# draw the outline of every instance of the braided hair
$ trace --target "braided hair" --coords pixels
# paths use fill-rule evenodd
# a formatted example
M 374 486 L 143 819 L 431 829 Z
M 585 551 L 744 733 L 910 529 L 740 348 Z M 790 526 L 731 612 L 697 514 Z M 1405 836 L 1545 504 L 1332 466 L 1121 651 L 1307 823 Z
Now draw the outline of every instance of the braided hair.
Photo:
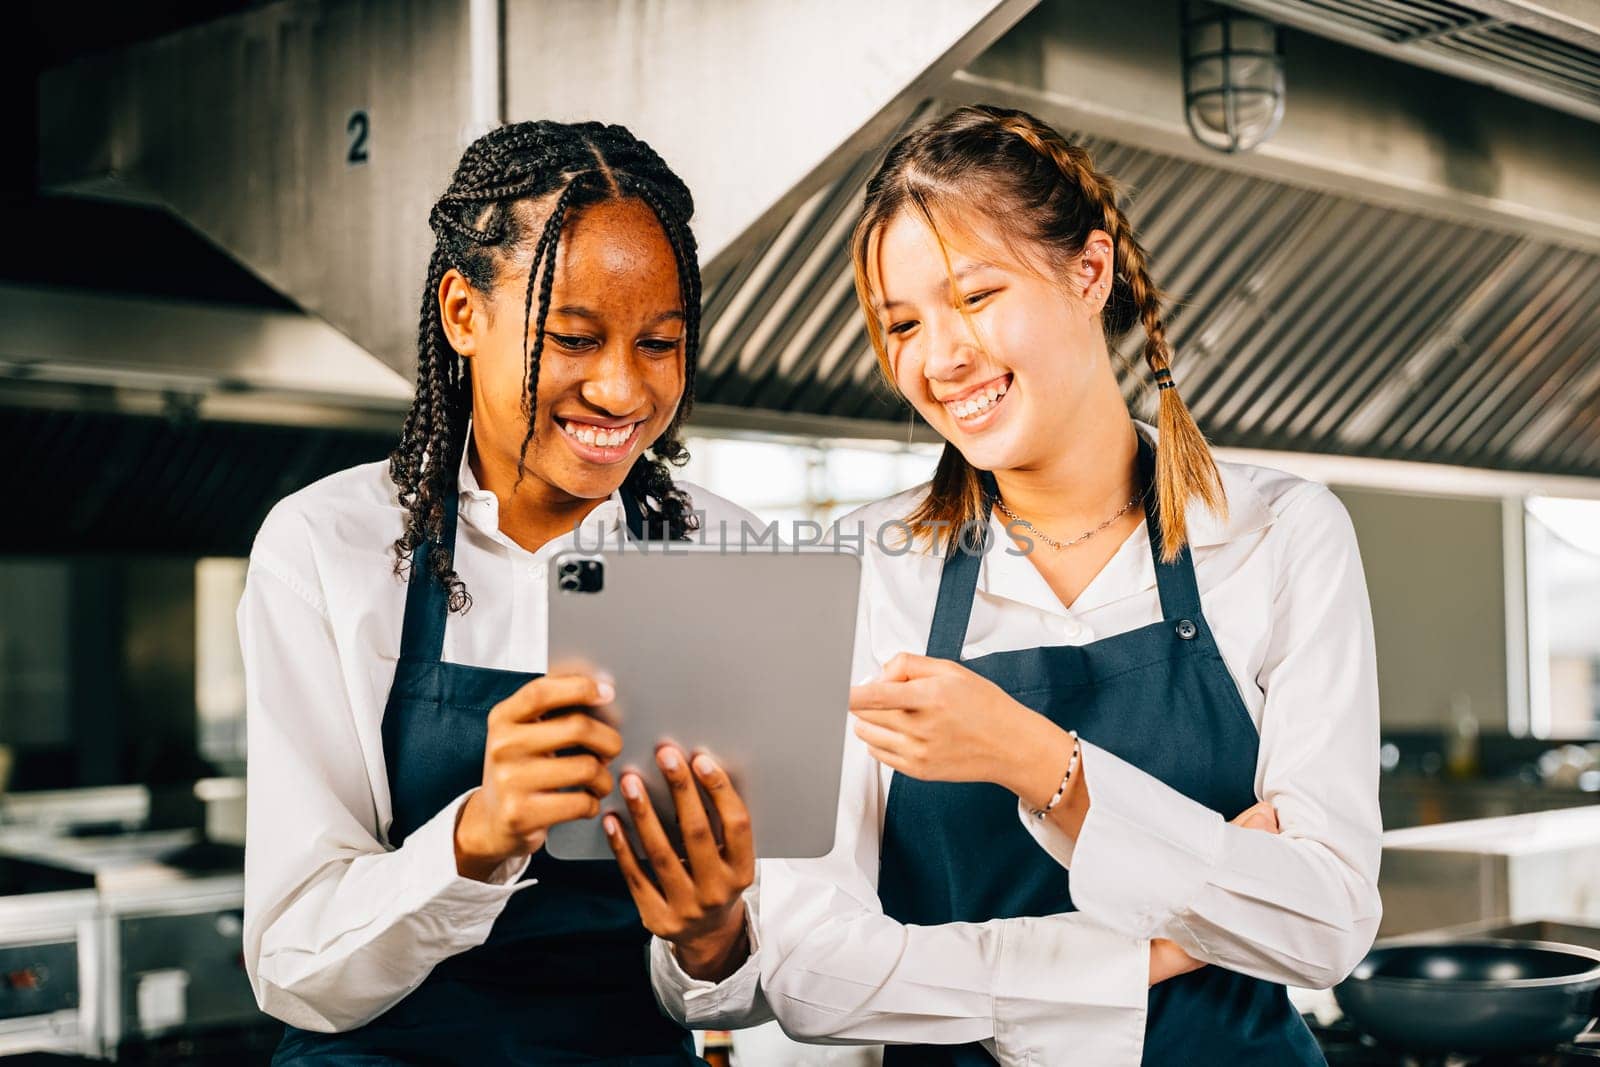
M 436 238 L 421 299 L 416 392 L 388 466 L 406 516 L 403 534 L 393 543 L 396 574 L 407 574 L 417 547 L 428 542 L 427 575 L 446 590 L 450 612 L 465 613 L 472 600 L 455 570 L 450 546 L 442 543 L 446 502 L 455 491 L 471 408 L 471 366 L 451 348 L 441 322 L 438 291 L 445 273 L 453 267 L 479 292 L 490 292 L 502 267 L 532 247 L 524 304 L 524 336 L 533 335 L 525 355 L 524 409 L 529 421 L 518 463 L 519 482 L 535 432 L 538 382 L 559 241 L 567 225 L 585 208 L 601 201 L 636 198 L 649 207 L 662 226 L 676 259 L 685 319 L 685 384 L 683 398 L 670 425 L 630 469 L 622 488 L 640 503 L 648 538 L 682 539 L 696 527 L 690 499 L 672 483 L 668 465 L 681 466 L 689 458 L 678 432 L 692 405 L 699 342 L 701 290 L 696 243 L 689 226 L 694 204 L 688 188 L 651 147 L 620 125 L 539 121 L 502 126 L 476 139 L 464 152 L 448 187 L 431 208 L 429 221 Z M 542 225 L 529 223 L 549 203 Z
M 1164 561 L 1176 560 L 1187 539 L 1186 508 L 1196 496 L 1218 515 L 1226 515 L 1226 501 L 1217 468 L 1204 437 L 1171 381 L 1171 349 L 1167 340 L 1162 306 L 1165 295 L 1150 278 L 1145 251 L 1118 205 L 1116 182 L 1095 169 L 1088 153 L 1037 118 L 1019 110 L 968 105 L 913 131 L 894 145 L 867 186 L 864 207 L 851 241 L 857 292 L 880 367 L 893 387 L 894 379 L 873 302 L 867 264 L 872 237 L 902 211 L 911 209 L 936 230 L 934 212 L 979 213 L 998 222 L 1006 235 L 1043 254 L 1055 269 L 1063 270 L 1082 250 L 1092 230 L 1102 230 L 1112 239 L 1114 267 L 1111 295 L 1101 312 L 1101 325 L 1108 339 L 1117 342 L 1139 324 L 1144 328 L 1143 357 L 1159 387 L 1157 474 L 1157 507 Z M 969 521 L 983 519 L 983 493 L 978 476 L 953 445 L 945 445 L 930 492 L 908 522 L 914 533 L 950 530 L 948 549 Z

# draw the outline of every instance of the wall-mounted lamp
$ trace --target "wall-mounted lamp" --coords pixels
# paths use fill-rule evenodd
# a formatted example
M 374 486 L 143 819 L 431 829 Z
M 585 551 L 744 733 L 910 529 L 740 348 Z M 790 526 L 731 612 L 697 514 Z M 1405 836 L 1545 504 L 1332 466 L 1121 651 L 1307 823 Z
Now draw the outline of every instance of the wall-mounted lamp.
M 1228 153 L 1250 151 L 1271 136 L 1280 125 L 1284 110 L 1284 76 L 1280 34 L 1277 25 L 1248 14 L 1199 0 L 1185 0 L 1183 7 L 1183 61 L 1186 121 L 1196 139 L 1206 146 Z

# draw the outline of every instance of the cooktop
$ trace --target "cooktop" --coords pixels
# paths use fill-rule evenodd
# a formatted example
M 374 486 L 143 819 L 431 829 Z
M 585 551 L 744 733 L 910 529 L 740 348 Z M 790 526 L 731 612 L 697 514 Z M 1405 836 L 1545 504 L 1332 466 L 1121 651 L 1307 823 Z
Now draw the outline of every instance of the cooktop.
M 1455 1054 L 1430 1057 L 1377 1046 L 1343 1020 L 1326 1026 L 1318 1025 L 1308 1018 L 1307 1022 L 1327 1058 L 1330 1067 L 1594 1067 L 1600 1063 L 1600 1032 L 1588 1031 L 1573 1042 L 1544 1051 L 1473 1056 Z

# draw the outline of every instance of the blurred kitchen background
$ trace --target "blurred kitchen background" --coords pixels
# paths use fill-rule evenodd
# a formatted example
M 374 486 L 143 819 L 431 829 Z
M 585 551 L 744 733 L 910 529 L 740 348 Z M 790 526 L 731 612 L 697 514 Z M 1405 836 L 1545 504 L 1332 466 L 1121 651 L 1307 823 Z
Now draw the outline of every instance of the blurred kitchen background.
M 597 117 L 626 123 L 655 145 L 694 188 L 706 286 L 705 340 L 686 476 L 773 519 L 827 519 L 928 477 L 938 446 L 878 381 L 853 298 L 844 243 L 867 173 L 897 129 L 963 101 L 1018 105 L 1073 133 L 1114 176 L 1174 304 L 1175 376 L 1221 456 L 1285 468 L 1332 484 L 1355 519 L 1373 601 L 1382 687 L 1385 934 L 1560 920 L 1599 944 L 1600 780 L 1600 0 L 1233 0 L 1223 8 L 1168 0 L 810 0 L 789 4 L 707 0 L 226 0 L 109 6 L 32 1 L 7 8 L 5 204 L 0 290 L 0 1052 L 54 1063 L 74 1058 L 223 1063 L 264 1061 L 277 1032 L 254 1008 L 240 958 L 245 730 L 234 613 L 253 533 L 274 501 L 328 472 L 386 456 L 412 392 L 416 303 L 431 240 L 425 212 L 464 144 L 501 120 Z M 786 1048 L 769 1029 L 735 1053 L 743 1064 L 860 1062 L 860 1054 Z M 1152 401 L 1128 375 L 1129 401 L 1144 415 Z

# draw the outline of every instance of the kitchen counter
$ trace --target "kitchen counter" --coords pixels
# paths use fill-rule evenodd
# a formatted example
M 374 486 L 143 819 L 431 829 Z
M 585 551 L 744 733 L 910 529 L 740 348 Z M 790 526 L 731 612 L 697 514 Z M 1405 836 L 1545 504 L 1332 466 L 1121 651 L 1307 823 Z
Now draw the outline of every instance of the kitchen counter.
M 1588 921 L 1600 920 L 1600 807 L 1574 808 L 1386 831 L 1379 884 L 1384 907 L 1381 937 L 1492 920 L 1519 921 L 1553 914 Z
M 1600 806 L 1543 811 L 1389 830 L 1382 837 L 1386 854 L 1392 849 L 1462 851 L 1498 855 L 1509 855 L 1600 846 Z

